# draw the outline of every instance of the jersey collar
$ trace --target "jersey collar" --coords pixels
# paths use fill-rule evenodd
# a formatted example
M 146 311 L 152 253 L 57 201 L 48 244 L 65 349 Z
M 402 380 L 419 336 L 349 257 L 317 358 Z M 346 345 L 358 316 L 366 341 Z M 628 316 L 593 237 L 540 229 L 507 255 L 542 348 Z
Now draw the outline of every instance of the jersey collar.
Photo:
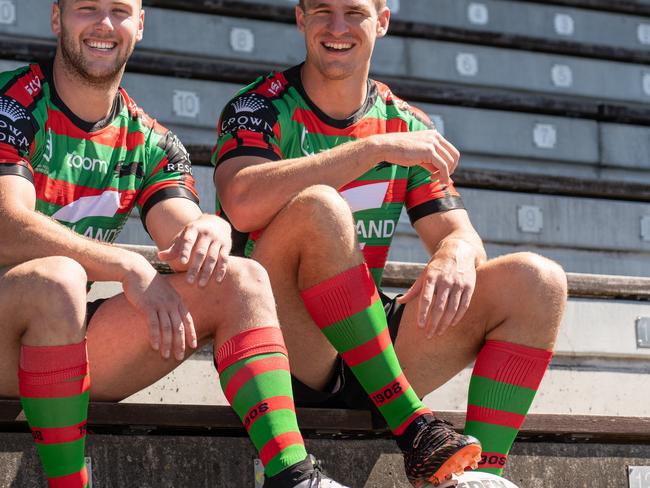
M 115 98 L 110 112 L 107 117 L 96 122 L 89 122 L 82 119 L 75 114 L 62 100 L 59 96 L 54 82 L 53 69 L 53 58 L 49 62 L 41 64 L 41 68 L 44 76 L 50 87 L 50 96 L 52 101 L 66 116 L 72 123 L 80 129 L 89 133 L 98 131 L 106 127 L 112 123 L 120 113 L 124 105 L 124 100 L 120 89 Z
M 353 125 L 363 118 L 374 105 L 378 94 L 375 83 L 370 79 L 367 80 L 367 91 L 365 101 L 357 111 L 345 119 L 336 119 L 326 114 L 310 99 L 305 90 L 301 77 L 301 69 L 304 63 L 285 70 L 284 75 L 289 84 L 294 87 L 309 106 L 315 115 L 323 122 L 337 129 L 344 129 Z

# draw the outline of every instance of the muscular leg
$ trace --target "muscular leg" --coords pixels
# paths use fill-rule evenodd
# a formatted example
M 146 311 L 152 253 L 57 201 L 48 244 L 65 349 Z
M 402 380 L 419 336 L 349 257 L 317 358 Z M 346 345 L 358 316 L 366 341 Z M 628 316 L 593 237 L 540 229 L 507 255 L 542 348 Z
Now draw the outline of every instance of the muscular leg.
M 475 439 L 457 435 L 450 428 L 437 429 L 430 411 L 425 408 L 403 374 L 391 343 L 383 308 L 374 283 L 360 253 L 350 208 L 334 189 L 326 186 L 314 186 L 298 193 L 274 219 L 256 243 L 254 258 L 264 264 L 271 277 L 295 375 L 314 389 L 321 389 L 327 381 L 337 354 L 320 336 L 320 331 L 342 357 L 385 419 L 405 454 L 407 476 L 414 483 L 443 479 L 473 463 L 481 449 Z M 414 439 L 425 431 L 437 441 L 414 443 Z M 446 443 L 448 448 L 442 454 L 435 447 Z
M 253 258 L 264 266 L 269 274 L 289 354 L 292 372 L 300 381 L 319 391 L 327 384 L 333 371 L 338 353 L 318 328 L 307 311 L 300 295 L 300 291 L 363 262 L 363 258 L 358 249 L 352 216 L 347 205 L 335 191 L 328 187 L 313 187 L 297 195 L 274 219 L 256 243 Z
M 194 320 L 199 344 L 204 344 L 214 337 L 215 353 L 222 387 L 229 401 L 242 420 L 264 464 L 267 477 L 271 477 L 303 461 L 307 456 L 295 416 L 287 354 L 279 327 L 269 280 L 262 266 L 251 260 L 231 257 L 227 275 L 221 284 L 212 279 L 205 290 L 188 284 L 182 274 L 166 277 L 182 297 Z M 91 369 L 94 384 L 92 394 L 95 400 L 119 400 L 147 386 L 162 377 L 179 364 L 173 359 L 165 360 L 149 346 L 147 322 L 129 303 L 124 296 L 120 295 L 108 301 L 100 307 L 89 325 L 88 338 Z
M 36 441 L 40 457 L 49 481 L 57 486 L 84 487 L 87 483 L 87 474 L 84 463 L 85 427 L 87 414 L 89 379 L 84 325 L 86 294 L 86 275 L 82 267 L 72 260 L 61 257 L 51 257 L 32 261 L 0 271 L 0 395 L 15 397 L 20 395 L 24 410 Z
M 165 360 L 149 345 L 147 320 L 120 294 L 104 302 L 94 315 L 88 327 L 88 346 L 93 380 L 92 399 L 102 401 L 118 401 L 129 396 L 163 377 L 180 364 L 173 358 Z M 181 296 L 194 320 L 199 346 L 207 343 L 215 338 L 215 352 L 230 338 L 248 329 L 267 326 L 277 326 L 277 318 L 272 295 L 266 274 L 260 266 L 245 259 L 231 258 L 228 274 L 220 285 L 213 279 L 205 289 L 187 283 L 184 275 L 169 275 L 165 277 Z M 186 356 L 194 352 L 187 349 Z
M 518 253 L 491 260 L 478 269 L 476 290 L 469 309 L 462 321 L 443 335 L 427 340 L 416 324 L 417 303 L 408 303 L 402 319 L 395 347 L 405 371 L 419 395 L 423 396 L 441 386 L 478 357 L 470 389 L 470 402 L 467 432 L 479 437 L 487 453 L 496 452 L 504 456 L 496 456 L 502 465 L 545 369 L 557 335 L 566 299 L 566 277 L 558 265 L 542 257 L 529 253 Z M 512 412 L 505 423 L 496 420 L 495 410 Z M 499 387 L 504 384 L 523 388 Z M 486 400 L 489 395 L 499 400 Z M 508 437 L 500 441 L 492 437 Z M 486 402 L 492 402 L 488 410 Z
M 291 386 L 285 347 L 280 333 L 268 277 L 261 266 L 254 261 L 232 258 L 226 279 L 220 285 L 213 281 L 205 290 L 187 284 L 183 275 L 166 276 L 182 296 L 194 319 L 200 344 L 204 344 L 214 337 L 223 385 L 231 403 L 243 421 L 251 408 L 270 397 L 284 399 L 277 407 L 272 403 L 247 427 L 253 441 L 261 452 L 270 476 L 305 459 L 306 453 L 298 428 L 291 400 Z M 42 342 L 66 343 L 66 337 L 76 332 L 76 341 L 84 337 L 85 293 L 86 277 L 81 266 L 66 258 L 48 258 L 6 271 L 0 278 L 0 317 L 15 319 L 4 323 L 2 341 L 2 395 L 17 396 L 17 351 L 22 335 L 23 341 L 34 336 Z M 154 382 L 177 366 L 178 362 L 172 359 L 165 360 L 150 348 L 146 321 L 121 294 L 105 302 L 93 317 L 88 329 L 88 347 L 93 378 L 92 397 L 98 400 L 119 400 Z M 21 325 L 30 322 L 18 313 L 28 309 L 33 312 L 34 327 Z M 43 270 L 49 270 L 50 283 L 39 293 Z M 225 381 L 235 377 L 238 388 Z M 61 339 L 49 329 L 60 330 Z M 59 261 L 65 264 L 57 267 L 52 264 Z M 69 295 L 77 300 L 64 300 Z M 6 290 L 15 294 L 13 299 Z

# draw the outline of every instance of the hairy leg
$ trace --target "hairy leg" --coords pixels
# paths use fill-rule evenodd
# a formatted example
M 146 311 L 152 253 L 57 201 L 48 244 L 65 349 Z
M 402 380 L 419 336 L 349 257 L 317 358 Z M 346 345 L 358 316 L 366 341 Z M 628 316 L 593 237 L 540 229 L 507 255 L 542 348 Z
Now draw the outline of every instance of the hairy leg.
M 307 311 L 299 291 L 363 262 L 354 231 L 354 225 L 350 209 L 334 189 L 324 186 L 314 186 L 298 194 L 273 220 L 256 243 L 253 257 L 264 266 L 269 274 L 289 354 L 292 372 L 302 382 L 315 389 L 322 389 L 331 377 L 337 356 L 337 352 L 318 328 Z
M 549 260 L 530 253 L 519 253 L 490 261 L 479 269 L 476 293 L 465 318 L 454 328 L 448 329 L 444 335 L 431 340 L 423 339 L 422 331 L 414 327 L 415 311 L 413 306 L 406 309 L 397 340 L 397 349 L 411 378 L 422 396 L 447 381 L 476 357 L 474 368 L 469 387 L 465 433 L 478 438 L 483 443 L 483 455 L 478 469 L 501 475 L 510 449 L 530 407 L 550 361 L 566 299 L 566 278 L 561 268 Z
M 93 382 L 92 399 L 104 401 L 117 401 L 131 395 L 161 378 L 178 366 L 179 362 L 172 358 L 165 360 L 149 346 L 148 329 L 145 317 L 138 312 L 122 294 L 104 302 L 94 315 L 88 328 L 88 346 Z M 199 346 L 206 344 L 214 338 L 216 351 L 226 341 L 237 334 L 246 330 L 264 326 L 277 327 L 278 323 L 268 279 L 263 269 L 253 261 L 232 257 L 226 277 L 220 284 L 213 280 L 203 289 L 187 283 L 184 275 L 170 275 L 166 277 L 182 297 L 194 320 Z M 188 350 L 186 357 L 194 351 Z
M 407 304 L 402 318 L 395 347 L 406 374 L 420 396 L 424 396 L 445 383 L 474 361 L 486 340 L 503 341 L 549 350 L 554 346 L 563 312 L 566 299 L 566 279 L 561 267 L 549 260 L 530 253 L 519 253 L 501 257 L 488 261 L 477 270 L 477 285 L 469 310 L 459 324 L 447 330 L 444 335 L 427 340 L 423 331 L 417 327 L 417 302 Z

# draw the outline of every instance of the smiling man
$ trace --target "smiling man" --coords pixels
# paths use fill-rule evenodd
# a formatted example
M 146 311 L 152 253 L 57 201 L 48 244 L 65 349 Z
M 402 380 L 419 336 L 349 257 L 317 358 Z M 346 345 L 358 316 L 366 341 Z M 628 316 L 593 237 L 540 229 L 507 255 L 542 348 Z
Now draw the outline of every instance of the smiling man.
M 139 0 L 62 0 L 52 6 L 51 26 L 58 39 L 54 60 L 0 74 L 0 397 L 20 397 L 51 488 L 80 488 L 89 485 L 84 459 L 88 399 L 121 400 L 166 375 L 199 346 L 213 340 L 222 387 L 246 428 L 266 468 L 268 488 L 342 488 L 322 474 L 307 455 L 295 418 L 287 356 L 266 271 L 254 261 L 228 257 L 231 246 L 230 227 L 223 219 L 200 212 L 188 154 L 175 135 L 147 116 L 119 85 L 128 58 L 143 35 L 144 13 Z M 179 273 L 161 277 L 144 257 L 110 245 L 136 205 L 147 230 L 161 250 L 159 255 Z M 125 293 L 107 300 L 86 304 L 87 281 L 120 281 Z
M 414 486 L 439 480 L 480 460 L 480 468 L 500 473 L 513 441 L 548 365 L 566 298 L 566 280 L 560 266 L 535 254 L 521 253 L 489 261 L 450 178 L 459 160 L 459 151 L 435 130 L 426 115 L 395 96 L 386 85 L 368 78 L 375 41 L 386 34 L 391 16 L 384 0 L 301 0 L 295 10 L 298 29 L 304 34 L 307 54 L 304 64 L 262 77 L 240 92 L 222 111 L 213 158 L 219 206 L 237 230 L 237 250 L 263 264 L 269 273 L 289 351 L 294 378 L 294 392 L 298 405 L 373 408 L 382 414 L 404 453 L 407 476 Z M 432 258 L 419 278 L 403 297 L 393 301 L 377 291 L 400 213 L 404 207 Z M 476 359 L 471 383 L 465 437 L 457 434 L 422 405 L 419 399 L 440 386 Z M 483 445 L 484 455 L 479 458 L 477 437 Z

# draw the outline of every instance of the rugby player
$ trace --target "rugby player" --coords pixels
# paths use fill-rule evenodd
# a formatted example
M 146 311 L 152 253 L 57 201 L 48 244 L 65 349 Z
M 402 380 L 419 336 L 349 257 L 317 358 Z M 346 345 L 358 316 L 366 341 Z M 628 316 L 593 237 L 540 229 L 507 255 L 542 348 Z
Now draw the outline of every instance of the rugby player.
M 383 416 L 405 454 L 406 475 L 414 486 L 447 478 L 449 474 L 475 464 L 479 439 L 483 446 L 480 468 L 500 474 L 507 455 L 550 360 L 566 297 L 566 278 L 560 266 L 536 254 L 520 253 L 489 260 L 450 177 L 459 161 L 459 151 L 435 130 L 427 115 L 395 96 L 387 86 L 367 77 L 375 41 L 386 34 L 391 16 L 384 0 L 300 0 L 295 12 L 298 29 L 304 34 L 307 55 L 303 64 L 259 78 L 230 101 L 221 114 L 213 157 L 218 204 L 237 231 L 234 248 L 263 264 L 270 276 L 294 376 L 294 394 L 298 405 L 376 408 Z M 417 281 L 401 298 L 392 301 L 377 291 L 401 210 L 404 206 L 431 259 Z M 476 359 L 470 386 L 465 437 L 457 434 L 422 405 L 419 399 L 446 382 Z
M 213 340 L 222 388 L 243 422 L 266 467 L 266 487 L 342 487 L 320 473 L 307 455 L 296 421 L 287 358 L 268 277 L 262 266 L 250 260 L 228 257 L 231 246 L 229 223 L 200 211 L 189 156 L 175 135 L 146 115 L 119 85 L 128 58 L 143 35 L 144 15 L 140 0 L 62 0 L 52 5 L 51 26 L 58 39 L 54 60 L 0 73 L 0 396 L 21 398 L 50 487 L 73 488 L 89 486 L 84 456 L 88 399 L 117 402 L 167 374 L 201 345 Z M 159 255 L 179 273 L 161 277 L 144 257 L 110 245 L 136 205 L 144 225 L 161 251 Z M 123 284 L 124 294 L 87 306 L 87 282 L 115 281 Z

